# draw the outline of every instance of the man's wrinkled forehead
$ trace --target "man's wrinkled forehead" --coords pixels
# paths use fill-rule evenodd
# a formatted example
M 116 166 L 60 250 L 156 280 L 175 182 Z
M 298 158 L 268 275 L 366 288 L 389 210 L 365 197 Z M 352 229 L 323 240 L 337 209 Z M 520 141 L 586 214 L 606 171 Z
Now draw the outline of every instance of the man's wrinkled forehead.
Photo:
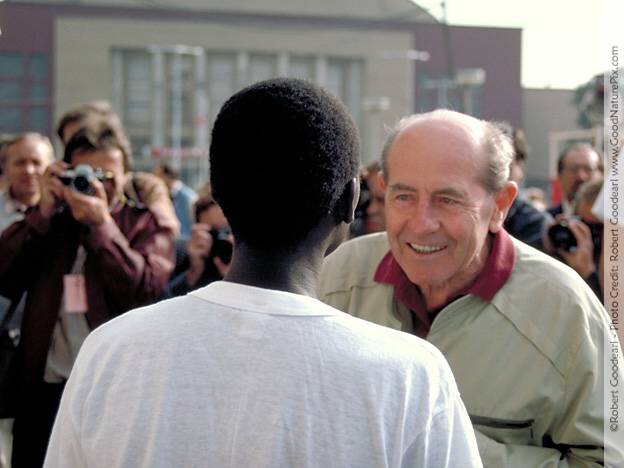
M 438 168 L 433 172 L 428 172 L 443 177 L 447 176 L 455 179 L 470 180 L 486 187 L 488 162 L 486 143 L 488 136 L 488 123 L 466 115 L 451 111 L 435 111 L 427 114 L 416 115 L 404 120 L 399 127 L 392 142 L 387 146 L 384 155 L 384 179 L 388 184 L 406 175 L 393 172 L 393 159 L 399 156 L 404 162 L 410 160 L 417 164 L 426 164 Z M 460 167 L 462 168 L 459 174 L 456 169 Z M 454 172 L 454 176 L 449 175 Z
M 455 161 L 469 164 L 479 171 L 483 170 L 486 161 L 484 144 L 486 136 L 487 127 L 485 123 L 469 116 L 448 111 L 449 112 L 436 112 L 419 116 L 407 122 L 398 132 L 388 150 L 387 159 L 391 160 L 393 153 L 402 153 L 410 158 L 443 159 L 451 164 Z M 392 161 L 385 161 L 390 165 Z

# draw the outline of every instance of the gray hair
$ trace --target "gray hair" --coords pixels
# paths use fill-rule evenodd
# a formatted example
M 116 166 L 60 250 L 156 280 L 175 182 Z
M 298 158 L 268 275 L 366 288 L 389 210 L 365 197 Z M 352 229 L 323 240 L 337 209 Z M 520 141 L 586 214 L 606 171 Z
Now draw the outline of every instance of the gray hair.
M 511 138 L 502 129 L 501 124 L 483 120 L 479 120 L 485 127 L 484 138 L 482 143 L 482 147 L 487 160 L 485 173 L 483 175 L 482 182 L 485 189 L 490 193 L 495 193 L 503 188 L 509 177 L 511 163 L 514 157 L 514 150 Z M 414 114 L 400 119 L 394 126 L 390 128 L 382 152 L 382 170 L 385 178 L 387 179 L 388 170 L 387 161 L 390 148 L 399 133 L 416 121 L 423 119 L 427 114 Z M 445 110 L 432 111 L 435 112 L 450 112 Z
M 510 170 L 510 166 L 514 158 L 514 149 L 511 137 L 504 132 L 498 123 L 483 121 L 486 126 L 486 130 L 483 143 L 483 147 L 487 160 L 487 167 L 483 182 L 486 189 L 491 193 L 495 193 L 504 187 L 509 178 Z
M 0 150 L 0 168 L 4 168 L 9 156 L 11 147 L 22 142 L 31 140 L 40 142 L 44 144 L 48 152 L 48 162 L 51 163 L 54 161 L 54 150 L 49 138 L 41 134 L 34 132 L 26 132 L 14 136 L 2 142 L 2 146 Z

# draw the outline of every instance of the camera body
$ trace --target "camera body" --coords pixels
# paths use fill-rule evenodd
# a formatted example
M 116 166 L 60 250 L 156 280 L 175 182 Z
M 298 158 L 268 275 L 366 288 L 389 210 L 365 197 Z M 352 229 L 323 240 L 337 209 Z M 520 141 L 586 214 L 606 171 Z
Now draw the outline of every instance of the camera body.
M 70 169 L 64 171 L 59 177 L 62 183 L 77 192 L 88 195 L 92 195 L 95 194 L 91 181 L 96 179 L 102 182 L 107 178 L 105 173 L 100 169 L 93 169 L 90 165 L 82 164 Z
M 233 250 L 233 246 L 229 239 L 231 232 L 229 226 L 225 226 L 219 229 L 211 229 L 209 232 L 213 239 L 213 245 L 210 252 L 209 258 L 217 257 L 222 260 L 224 264 L 229 264 L 231 260 Z
M 555 249 L 560 249 L 565 251 L 569 251 L 578 245 L 576 238 L 570 229 L 569 224 L 566 220 L 562 220 L 562 221 L 550 227 L 548 231 L 548 237 Z M 590 229 L 592 240 L 595 251 L 600 251 L 602 243 L 603 229 L 603 225 L 599 223 L 591 223 L 583 221 Z

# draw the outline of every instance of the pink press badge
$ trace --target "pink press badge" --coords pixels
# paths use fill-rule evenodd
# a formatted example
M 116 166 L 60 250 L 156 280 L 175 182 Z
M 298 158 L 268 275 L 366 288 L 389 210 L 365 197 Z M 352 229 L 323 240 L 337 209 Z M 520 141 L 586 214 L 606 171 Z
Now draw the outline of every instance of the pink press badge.
M 67 274 L 63 276 L 64 286 L 64 299 L 65 309 L 67 313 L 76 314 L 82 314 L 86 313 L 88 309 L 85 277 L 81 274 Z

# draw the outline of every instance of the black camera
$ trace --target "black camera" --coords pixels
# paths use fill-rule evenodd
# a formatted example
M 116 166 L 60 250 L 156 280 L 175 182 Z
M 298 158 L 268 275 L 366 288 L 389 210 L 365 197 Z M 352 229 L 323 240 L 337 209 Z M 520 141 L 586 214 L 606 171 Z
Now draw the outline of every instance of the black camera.
M 229 239 L 231 232 L 230 227 L 226 226 L 218 230 L 214 229 L 209 230 L 213 240 L 213 245 L 210 252 L 210 257 L 219 257 L 224 264 L 229 264 L 232 258 L 233 246 Z
M 91 183 L 92 180 L 96 179 L 102 182 L 111 177 L 110 175 L 100 169 L 94 169 L 89 165 L 85 164 L 81 164 L 72 169 L 69 169 L 63 172 L 59 177 L 63 184 L 82 194 L 91 195 L 95 193 Z
M 550 227 L 548 231 L 548 236 L 554 248 L 569 251 L 578 245 L 576 238 L 569 227 L 569 223 L 565 220 L 562 221 Z M 603 230 L 603 223 L 591 223 L 582 221 L 588 226 L 590 230 L 595 252 L 599 252 L 602 244 Z

